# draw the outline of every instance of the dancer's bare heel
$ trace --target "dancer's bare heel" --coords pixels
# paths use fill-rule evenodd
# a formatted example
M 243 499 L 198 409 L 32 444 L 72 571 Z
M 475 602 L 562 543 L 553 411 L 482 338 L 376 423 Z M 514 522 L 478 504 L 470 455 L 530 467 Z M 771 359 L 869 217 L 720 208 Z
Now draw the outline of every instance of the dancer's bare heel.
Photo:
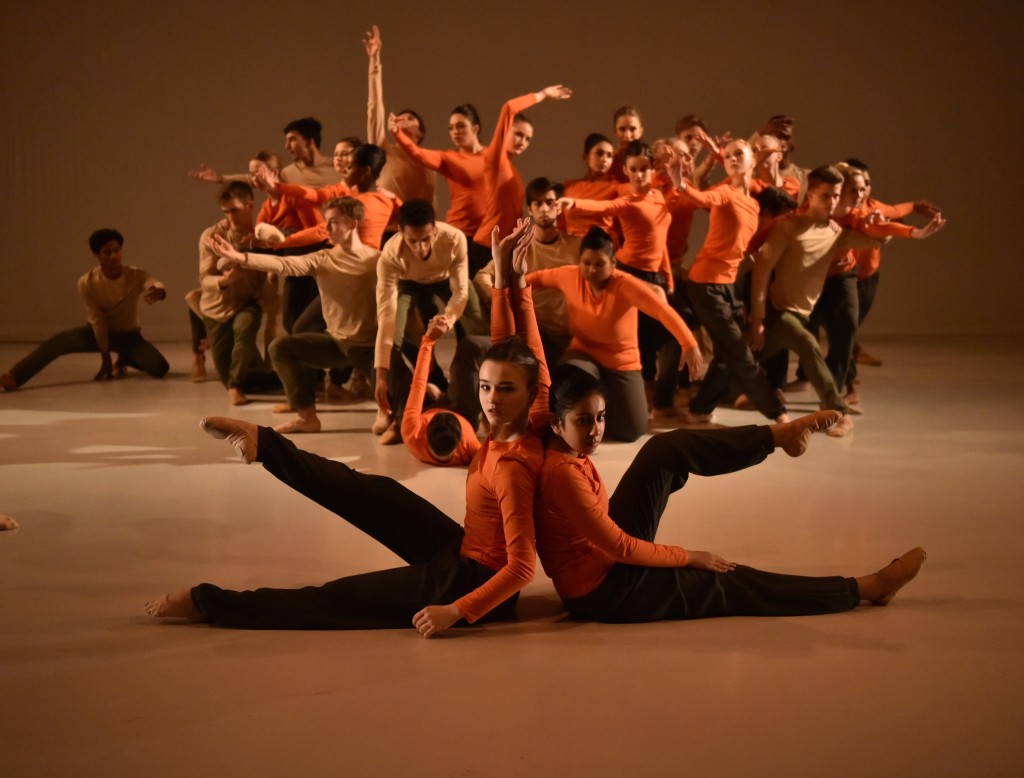
M 841 421 L 843 417 L 839 411 L 831 410 L 823 410 L 803 416 L 795 420 L 772 425 L 771 429 L 776 446 L 782 448 L 790 457 L 799 457 L 806 451 L 812 434 L 818 432 L 826 431 Z
M 144 608 L 148 615 L 158 618 L 173 618 L 184 619 L 195 622 L 203 622 L 203 617 L 195 607 L 191 597 L 191 589 L 185 589 L 178 592 L 168 594 L 147 603 Z
M 258 429 L 256 425 L 245 421 L 225 417 L 214 416 L 201 419 L 200 427 L 203 431 L 217 439 L 226 439 L 235 449 L 243 461 L 248 464 L 256 461 L 258 442 Z

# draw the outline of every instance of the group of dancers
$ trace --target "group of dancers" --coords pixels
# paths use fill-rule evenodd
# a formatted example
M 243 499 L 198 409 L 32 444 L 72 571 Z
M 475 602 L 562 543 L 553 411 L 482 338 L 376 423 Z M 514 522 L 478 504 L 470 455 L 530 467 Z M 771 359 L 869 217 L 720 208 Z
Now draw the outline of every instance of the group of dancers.
M 812 579 L 759 572 L 709 554 L 654 543 L 661 512 L 690 474 L 715 475 L 753 466 L 777 448 L 798 457 L 813 432 L 844 436 L 858 410 L 856 333 L 877 292 L 880 247 L 890 238 L 928 238 L 945 224 L 940 210 L 925 200 L 889 206 L 872 198 L 870 172 L 859 159 L 805 170 L 793 162 L 793 120 L 775 115 L 748 140 L 712 134 L 698 116 L 681 118 L 673 136 L 647 144 L 639 110 L 626 105 L 613 114 L 615 140 L 595 132 L 583 141 L 584 176 L 561 183 L 542 176 L 524 184 L 513 162 L 533 140 L 534 124 L 523 112 L 541 102 L 570 100 L 572 91 L 558 84 L 506 101 L 486 146 L 478 111 L 469 103 L 452 109 L 448 127 L 455 150 L 425 149 L 425 123 L 415 110 L 384 111 L 381 35 L 376 27 L 363 38 L 369 65 L 368 138 L 343 137 L 329 160 L 320 152 L 321 126 L 310 117 L 285 126 L 286 167 L 272 151 L 254 154 L 246 174 L 224 176 L 203 165 L 192 176 L 219 185 L 220 220 L 200 236 L 199 287 L 185 295 L 192 332 L 193 380 L 205 380 L 208 353 L 233 405 L 249 403 L 251 393 L 284 389 L 285 399 L 272 410 L 294 415 L 273 430 L 216 416 L 203 420 L 208 433 L 229 439 L 242 455 L 394 550 L 408 566 L 296 590 L 231 592 L 206 583 L 148 604 L 148 612 L 241 627 L 360 628 L 414 625 L 427 637 L 458 622 L 510 616 L 518 590 L 532 578 L 537 553 L 571 614 L 600 620 L 627 621 L 737 614 L 783 615 L 844 610 L 863 602 L 886 603 L 919 569 L 925 553 L 917 548 L 869 577 Z M 165 300 L 165 287 L 122 259 L 122 234 L 105 228 L 89 237 L 98 265 L 78 282 L 88 313 L 88 325 L 57 334 L 0 376 L 0 388 L 13 392 L 61 353 L 98 352 L 102 361 L 96 380 L 118 377 L 130 367 L 162 378 L 168 362 L 140 333 L 137 303 Z M 366 475 L 298 449 L 281 434 L 319 433 L 318 387 L 335 400 L 375 400 L 374 434 L 434 466 L 468 466 L 466 519 L 462 526 L 390 479 Z M 632 442 L 647 432 L 650 418 L 687 427 L 656 435 L 645 444 L 610 499 L 589 457 L 604 438 Z M 785 405 L 789 351 L 819 398 L 820 412 L 792 420 Z M 758 410 L 771 425 L 710 430 L 714 409 L 726 401 Z M 701 209 L 710 215 L 708 235 L 689 267 L 684 262 L 694 217 Z M 435 343 L 454 328 L 458 345 L 446 375 L 435 359 Z M 451 204 L 443 222 L 435 214 L 435 171 L 447 180 Z M 927 219 L 921 228 L 900 221 L 913 212 Z M 267 195 L 257 214 L 254 189 Z

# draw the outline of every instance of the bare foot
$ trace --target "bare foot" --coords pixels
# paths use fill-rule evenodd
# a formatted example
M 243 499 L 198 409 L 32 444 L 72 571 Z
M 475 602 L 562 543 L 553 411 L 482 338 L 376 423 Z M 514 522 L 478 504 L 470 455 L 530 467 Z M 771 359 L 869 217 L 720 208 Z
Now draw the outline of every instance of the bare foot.
M 205 357 L 203 353 L 194 353 L 191 374 L 191 381 L 195 383 L 201 383 L 206 381 L 206 372 Z
M 392 421 L 387 428 L 378 439 L 378 444 L 383 446 L 399 444 L 402 440 L 400 431 L 396 422 Z
M 145 610 L 151 616 L 161 618 L 177 618 L 197 622 L 203 621 L 201 614 L 196 610 L 191 597 L 191 589 L 185 589 L 176 593 L 172 593 L 146 603 Z
M 776 447 L 782 448 L 790 457 L 799 457 L 807 450 L 812 433 L 826 431 L 841 421 L 843 417 L 840 412 L 831 410 L 817 412 L 801 417 L 794 421 L 782 422 L 774 424 L 770 427 Z
M 872 605 L 883 606 L 889 604 L 893 599 L 898 591 L 917 575 L 927 557 L 925 550 L 920 546 L 907 552 L 871 576 L 867 577 L 869 585 L 862 589 L 862 596 L 870 601 Z
M 851 432 L 854 426 L 852 415 L 844 415 L 837 423 L 826 430 L 826 435 L 833 437 L 842 437 Z
M 703 414 L 691 412 L 690 410 L 683 410 L 680 415 L 684 424 L 692 425 L 703 424 L 708 424 L 714 421 L 714 413 Z
M 9 373 L 0 374 L 0 388 L 7 392 L 12 392 L 18 390 L 18 385 L 12 374 L 8 372 Z
M 256 425 L 249 422 L 223 417 L 212 416 L 201 419 L 200 428 L 208 434 L 217 439 L 226 439 L 235 449 L 242 460 L 248 464 L 256 460 L 257 454 L 258 429 Z
M 372 433 L 376 435 L 381 435 L 388 427 L 391 423 L 390 415 L 382 410 L 378 408 L 375 420 L 371 428 Z
M 7 515 L 0 514 L 0 531 L 13 530 L 19 528 L 19 524 L 11 517 Z
M 273 413 L 293 413 L 296 409 L 288 403 L 286 402 L 284 403 L 279 403 L 272 406 L 271 411 Z
M 233 387 L 227 390 L 230 403 L 234 406 L 239 406 L 249 404 L 251 401 L 240 389 Z
M 346 388 L 341 384 L 337 384 L 328 380 L 326 387 L 325 394 L 326 398 L 332 400 L 340 402 L 353 402 L 358 399 L 355 394 Z
M 321 424 L 319 418 L 315 415 L 311 418 L 307 418 L 299 417 L 283 424 L 277 426 L 273 429 L 282 434 L 311 433 L 317 433 L 321 431 Z

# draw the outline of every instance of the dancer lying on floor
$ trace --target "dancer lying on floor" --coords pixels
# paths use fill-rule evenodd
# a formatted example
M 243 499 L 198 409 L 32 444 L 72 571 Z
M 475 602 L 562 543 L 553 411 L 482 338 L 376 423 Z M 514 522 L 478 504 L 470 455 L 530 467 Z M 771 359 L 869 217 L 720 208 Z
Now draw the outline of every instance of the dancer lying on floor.
M 273 430 L 217 416 L 204 419 L 202 427 L 213 436 L 227 439 L 247 463 L 258 461 L 277 478 L 390 548 L 408 564 L 403 567 L 346 577 L 325 584 L 297 589 L 262 589 L 240 592 L 205 583 L 152 601 L 145 606 L 149 615 L 207 621 L 225 627 L 261 629 L 355 629 L 407 627 L 411 623 L 427 638 L 463 620 L 470 623 L 511 617 L 519 590 L 533 578 L 535 562 L 533 519 L 534 490 L 543 460 L 543 444 L 536 431 L 546 424 L 548 375 L 532 310 L 532 298 L 519 271 L 515 280 L 509 276 L 513 264 L 523 269 L 523 257 L 533 234 L 528 220 L 499 244 L 495 229 L 495 253 L 500 267 L 492 300 L 492 331 L 495 343 L 480 367 L 480 401 L 492 429 L 472 463 L 467 476 L 465 529 L 431 504 L 390 478 L 356 472 L 347 466 L 301 450 Z M 512 296 L 509 281 L 521 285 Z
M 653 543 L 669 494 L 682 488 L 691 474 L 713 477 L 759 464 L 778 447 L 793 457 L 803 455 L 812 433 L 827 429 L 841 418 L 839 411 L 820 411 L 787 423 L 701 431 L 681 429 L 655 435 L 642 446 L 610 499 L 590 458 L 602 440 L 605 423 L 605 400 L 602 388 L 591 375 L 572 368 L 554 382 L 552 397 L 552 435 L 548 442 L 535 517 L 538 553 L 567 609 L 574 617 L 607 622 L 638 622 L 736 615 L 792 616 L 836 612 L 855 608 L 861 600 L 884 606 L 917 573 L 927 555 L 918 547 L 875 573 L 857 578 L 793 576 L 765 572 L 724 560 L 716 554 Z

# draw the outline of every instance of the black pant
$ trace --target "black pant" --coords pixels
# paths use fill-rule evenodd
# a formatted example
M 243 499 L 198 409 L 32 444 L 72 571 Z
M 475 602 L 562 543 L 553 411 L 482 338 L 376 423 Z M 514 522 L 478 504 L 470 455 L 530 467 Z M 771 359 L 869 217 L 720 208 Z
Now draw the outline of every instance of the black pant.
M 858 330 L 872 308 L 877 292 L 881 273 L 877 271 L 869 277 L 857 280 L 858 316 Z M 855 343 L 846 375 L 847 386 L 853 386 L 858 373 L 856 361 L 856 356 L 859 351 L 859 343 Z
M 360 473 L 342 464 L 301 450 L 273 430 L 260 427 L 257 458 L 272 475 L 386 546 L 405 561 L 407 566 L 346 577 L 322 585 L 293 589 L 259 589 L 252 591 L 231 591 L 206 583 L 192 588 L 193 603 L 206 620 L 224 627 L 256 629 L 366 629 L 411 627 L 413 614 L 429 604 L 446 604 L 477 589 L 494 575 L 494 570 L 458 554 L 464 532 L 461 526 L 431 504 L 388 477 Z M 483 620 L 512 617 L 516 594 L 489 613 Z
M 732 284 L 711 284 L 688 281 L 686 290 L 696 315 L 709 334 L 714 345 L 714 357 L 708 367 L 700 388 L 690 404 L 691 412 L 703 414 L 709 413 L 728 395 L 733 380 L 762 414 L 773 420 L 787 411 L 778 399 L 764 374 L 760 369 L 746 341 L 743 329 L 743 308 Z
M 843 611 L 858 605 L 859 591 L 854 579 L 839 577 L 808 577 L 768 573 L 740 565 L 730 573 L 713 573 L 688 567 L 676 568 L 646 567 L 616 563 L 599 586 L 587 595 L 565 601 L 567 609 L 576 617 L 605 622 L 638 622 L 736 615 L 804 615 Z M 690 474 L 713 476 L 737 471 L 760 463 L 775 449 L 769 427 L 748 426 L 705 431 L 680 429 L 654 436 L 641 448 L 610 499 L 609 514 L 626 533 L 652 542 L 670 495 L 684 486 Z

